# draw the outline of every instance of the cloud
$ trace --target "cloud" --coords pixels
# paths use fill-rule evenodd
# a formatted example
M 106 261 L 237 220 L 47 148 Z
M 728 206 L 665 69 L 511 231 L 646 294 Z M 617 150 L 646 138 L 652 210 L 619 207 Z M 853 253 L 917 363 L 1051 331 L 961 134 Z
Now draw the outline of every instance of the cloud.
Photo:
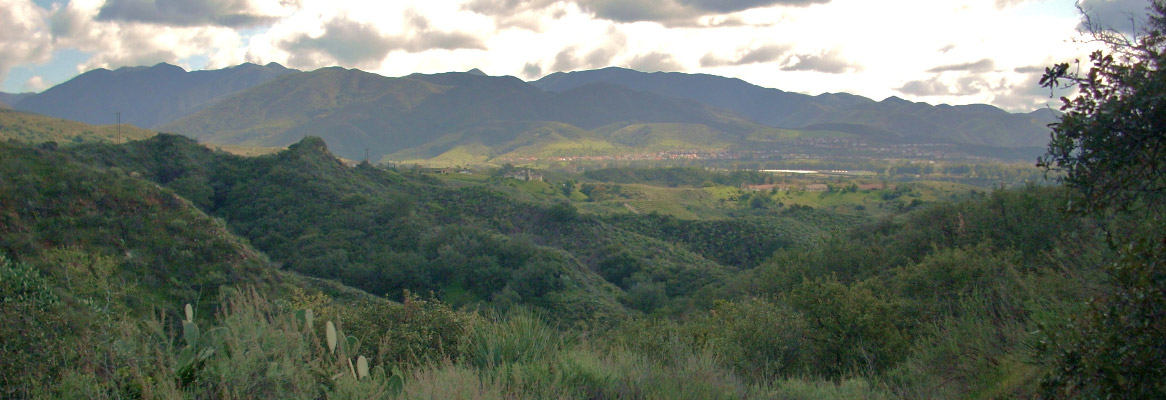
M 712 53 L 707 54 L 701 58 L 700 63 L 702 67 L 733 66 L 762 63 L 774 62 L 787 53 L 790 49 L 790 45 L 782 45 L 770 44 L 754 48 L 748 48 L 739 50 L 734 58 L 728 59 L 719 57 Z
M 978 74 L 974 74 L 952 79 L 942 79 L 938 75 L 926 80 L 917 80 L 909 81 L 895 90 L 904 94 L 918 96 L 968 96 L 996 90 L 991 84 Z
M 996 94 L 991 103 L 996 106 L 1011 112 L 1029 112 L 1037 109 L 1049 107 L 1057 108 L 1061 105 L 1058 99 L 1062 96 L 1071 96 L 1078 91 L 1076 87 L 1068 89 L 1058 89 L 1050 94 L 1050 89 L 1039 86 L 1040 75 L 1030 75 L 1018 82 L 1012 82 L 1002 81 L 997 87 L 993 89 Z
M 539 63 L 535 62 L 529 62 L 524 65 L 522 72 L 523 77 L 527 79 L 534 79 L 538 78 L 542 76 L 542 68 Z
M 577 47 L 572 46 L 564 49 L 557 53 L 551 68 L 554 71 L 562 72 L 580 69 L 607 67 L 616 54 L 616 50 L 608 47 L 601 47 L 593 49 L 580 56 Z
M 124 66 L 131 66 L 152 65 L 162 62 L 173 63 L 182 58 L 175 48 L 169 47 L 162 43 L 156 42 L 155 30 L 145 26 L 130 26 L 122 28 L 114 37 L 109 38 L 110 43 L 85 43 L 89 49 L 109 49 L 105 51 L 99 51 L 82 65 L 80 69 L 105 68 L 114 68 Z M 185 43 L 187 51 L 194 51 L 189 47 L 200 47 L 189 43 L 200 39 L 196 37 L 189 37 L 190 41 Z
M 735 65 L 753 64 L 758 63 L 763 63 L 775 61 L 790 50 L 790 46 L 786 45 L 766 45 L 749 51 L 745 53 L 736 61 Z
M 784 71 L 811 71 L 836 74 L 861 71 L 862 67 L 847 60 L 839 55 L 837 51 L 832 50 L 818 54 L 800 54 L 792 56 L 786 60 L 785 64 L 780 69 Z
M 324 26 L 324 33 L 316 38 L 303 33 L 280 43 L 280 47 L 292 54 L 287 62 L 293 67 L 314 68 L 320 67 L 334 61 L 347 65 L 368 66 L 379 64 L 391 50 L 403 48 L 404 44 L 399 42 L 396 38 L 383 34 L 373 25 L 352 21 L 345 17 L 338 17 L 327 22 Z
M 1010 7 L 1024 2 L 1028 0 L 996 0 L 995 5 L 997 9 L 1002 9 Z
M 934 67 L 926 71 L 932 73 L 948 72 L 952 71 L 971 72 L 979 73 L 992 71 L 995 67 L 995 64 L 993 60 L 985 58 L 974 62 L 946 65 Z
M 1039 73 L 1044 74 L 1046 66 L 1025 66 L 1023 67 L 1019 67 L 1012 70 L 1017 73 L 1026 74 L 1030 74 Z
M 598 68 L 610 66 L 614 58 L 627 47 L 627 35 L 612 26 L 607 32 L 607 40 L 598 46 L 581 53 L 578 46 L 570 46 L 563 49 L 555 55 L 551 70 L 557 72 L 562 72 L 588 68 Z
M 211 25 L 238 28 L 267 25 L 276 21 L 281 16 L 266 13 L 250 1 L 246 0 L 108 0 L 97 15 L 98 21 L 112 21 L 135 22 L 175 26 L 204 26 Z M 298 2 L 280 1 L 279 8 L 299 9 Z
M 411 41 L 407 49 L 413 52 L 418 52 L 435 49 L 450 50 L 468 49 L 483 50 L 487 48 L 480 38 L 466 33 L 455 32 L 428 31 L 419 33 L 415 40 Z
M 22 92 L 40 92 L 48 88 L 48 84 L 44 80 L 42 76 L 36 75 L 31 77 L 24 83 L 22 88 Z
M 679 71 L 683 69 L 681 65 L 669 54 L 658 52 L 653 52 L 636 56 L 628 62 L 628 66 L 632 69 L 643 72 L 674 71 Z
M 304 33 L 279 41 L 278 46 L 289 53 L 288 64 L 296 68 L 316 68 L 337 64 L 359 68 L 377 67 L 392 51 L 401 50 L 414 53 L 432 50 L 485 49 L 485 45 L 479 38 L 465 33 L 437 31 L 431 28 L 427 19 L 414 13 L 406 13 L 405 17 L 412 30 L 412 34 L 392 35 L 382 33 L 374 24 L 354 21 L 345 16 L 337 17 L 325 23 L 323 27 L 324 33 L 318 36 L 312 36 Z
M 742 23 L 739 19 L 728 19 L 720 20 L 708 25 L 697 24 L 697 19 L 701 17 L 728 14 L 758 8 L 778 6 L 803 7 L 815 4 L 825 4 L 833 0 L 573 0 L 569 1 L 541 0 L 473 0 L 462 8 L 484 15 L 505 19 L 519 13 L 537 11 L 565 3 L 573 3 L 585 12 L 593 14 L 597 18 L 620 22 L 657 22 L 668 26 L 709 27 L 736 26 Z
M 6 78 L 9 71 L 14 67 L 22 65 L 43 63 L 49 61 L 52 53 L 52 45 L 50 28 L 45 24 L 47 13 L 41 8 L 29 1 L 22 1 L 0 0 L 0 56 L 0 83 Z
M 1144 30 L 1147 24 L 1147 10 L 1148 2 L 1144 0 L 1079 0 L 1078 5 L 1088 18 L 1088 22 L 1098 28 L 1115 30 L 1127 34 L 1139 33 L 1138 31 Z M 1082 21 L 1080 28 L 1087 31 L 1090 26 L 1086 26 L 1086 21 Z
M 764 7 L 777 6 L 794 6 L 801 7 L 816 4 L 823 4 L 828 3 L 832 0 L 679 0 L 679 3 L 707 12 L 724 13 L 729 13 Z

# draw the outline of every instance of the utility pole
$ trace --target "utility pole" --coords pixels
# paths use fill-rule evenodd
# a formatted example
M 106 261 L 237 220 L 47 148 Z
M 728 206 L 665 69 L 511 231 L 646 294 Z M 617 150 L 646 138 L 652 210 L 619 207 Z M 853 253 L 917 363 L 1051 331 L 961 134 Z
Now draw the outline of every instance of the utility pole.
M 369 155 L 369 148 L 366 147 L 364 150 L 365 150 L 364 161 L 366 163 L 368 163 Z

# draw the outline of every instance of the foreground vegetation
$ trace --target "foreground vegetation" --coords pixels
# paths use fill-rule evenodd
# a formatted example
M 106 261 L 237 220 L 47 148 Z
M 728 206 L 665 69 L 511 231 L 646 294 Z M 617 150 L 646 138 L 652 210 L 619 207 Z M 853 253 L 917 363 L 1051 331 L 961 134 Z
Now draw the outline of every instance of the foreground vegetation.
M 958 202 L 934 202 L 896 217 L 871 220 L 810 209 L 778 209 L 704 221 L 679 219 L 659 214 L 584 214 L 568 203 L 516 197 L 478 185 L 454 188 L 421 173 L 343 166 L 312 138 L 277 155 L 247 159 L 209 150 L 182 138 L 164 135 L 127 145 L 81 145 L 59 148 L 3 144 L 4 297 L 7 326 L 6 360 L 5 389 L 8 396 L 188 397 L 619 398 L 797 398 L 997 397 L 1036 395 L 1052 354 L 1031 351 L 1081 311 L 1086 299 L 1106 290 L 1098 266 L 1117 257 L 1097 236 L 1107 221 L 1068 215 L 1059 210 L 1069 191 L 1031 186 L 970 196 Z M 336 351 L 328 346 L 328 321 L 341 332 Z M 192 303 L 192 320 L 181 309 Z

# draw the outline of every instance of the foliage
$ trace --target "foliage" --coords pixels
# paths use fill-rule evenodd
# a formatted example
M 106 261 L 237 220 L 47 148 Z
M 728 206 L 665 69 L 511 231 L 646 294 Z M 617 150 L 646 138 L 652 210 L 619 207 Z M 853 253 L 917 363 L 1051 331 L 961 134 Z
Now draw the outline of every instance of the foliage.
M 1078 342 L 1093 346 L 1083 359 L 1107 361 L 1113 377 L 1148 370 L 1153 352 L 1122 350 L 1120 331 L 1139 337 L 1138 350 L 1150 349 L 1158 315 L 1149 302 L 1162 291 L 1144 290 L 1161 255 L 1153 224 L 1124 214 L 1109 220 L 1060 213 L 1064 189 L 1029 186 L 933 205 L 846 230 L 857 220 L 819 209 L 696 222 L 657 215 L 595 215 L 557 203 L 521 200 L 483 185 L 451 187 L 411 171 L 343 165 L 312 137 L 280 154 L 245 159 L 211 151 L 178 136 L 162 136 L 121 146 L 85 145 L 52 149 L 0 144 L 0 278 L 4 293 L 3 360 L 4 396 L 161 397 L 269 397 L 280 398 L 442 396 L 496 398 L 650 398 L 1011 397 L 1037 394 L 1036 377 L 1045 370 L 1025 349 L 1043 339 L 1049 348 L 1068 349 Z M 1064 336 L 1028 334 L 1072 326 L 1064 320 L 1084 309 L 1084 298 L 1112 295 L 1111 311 L 1136 318 L 1096 322 L 1095 329 L 1064 329 Z M 1111 238 L 1145 238 L 1126 250 L 1109 249 L 1096 233 L 1107 227 Z M 1107 283 L 1098 278 L 1098 265 L 1114 263 L 1122 268 Z M 226 283 L 255 288 L 214 296 Z M 248 242 L 266 251 L 285 271 L 275 269 Z
M 1069 64 L 1059 64 L 1047 69 L 1041 84 L 1054 88 L 1064 81 L 1080 90 L 1073 99 L 1063 98 L 1065 115 L 1055 125 L 1047 154 L 1039 161 L 1045 169 L 1064 172 L 1064 183 L 1080 194 L 1074 211 L 1108 216 L 1114 223 L 1106 227 L 1107 241 L 1120 256 L 1106 265 L 1109 291 L 1092 302 L 1083 316 L 1069 321 L 1065 330 L 1047 329 L 1037 351 L 1052 363 L 1044 383 L 1048 394 L 1061 396 L 1159 398 L 1166 396 L 1166 327 L 1166 267 L 1166 230 L 1162 220 L 1166 213 L 1166 133 L 1163 97 L 1166 87 L 1166 2 L 1150 1 L 1150 29 L 1131 38 L 1118 33 L 1093 27 L 1092 36 L 1109 48 L 1091 55 L 1092 66 L 1084 76 L 1069 71 Z
M 1161 23 L 1166 8 L 1160 0 L 1150 1 L 1156 23 L 1151 25 L 1151 30 L 1130 40 L 1116 32 L 1094 29 L 1094 37 L 1110 46 L 1110 52 L 1098 50 L 1090 55 L 1092 66 L 1084 76 L 1070 71 L 1069 64 L 1064 63 L 1048 68 L 1041 81 L 1042 85 L 1053 88 L 1063 84 L 1078 88 L 1078 94 L 1072 99 L 1062 98 L 1064 115 L 1052 126 L 1052 139 L 1045 154 L 1038 164 L 1046 169 L 1064 172 L 1063 181 L 1082 192 L 1086 209 L 1156 207 L 1164 206 L 1162 192 L 1166 190 L 1166 129 L 1162 124 L 1166 119 L 1166 104 L 1160 94 L 1166 92 L 1166 72 L 1162 71 L 1165 62 L 1166 24 Z

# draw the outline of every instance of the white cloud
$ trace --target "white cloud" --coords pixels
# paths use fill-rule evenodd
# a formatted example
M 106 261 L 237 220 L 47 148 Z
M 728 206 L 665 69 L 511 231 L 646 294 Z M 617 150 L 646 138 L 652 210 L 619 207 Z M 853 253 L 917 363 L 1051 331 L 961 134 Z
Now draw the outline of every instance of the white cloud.
M 24 84 L 22 88 L 22 92 L 40 92 L 48 88 L 48 86 L 42 76 L 36 75 L 28 79 Z
M 28 0 L 0 0 L 0 81 L 4 80 L 13 67 L 25 65 L 35 65 L 49 61 L 52 50 L 50 29 L 46 22 L 47 12 L 43 9 Z

